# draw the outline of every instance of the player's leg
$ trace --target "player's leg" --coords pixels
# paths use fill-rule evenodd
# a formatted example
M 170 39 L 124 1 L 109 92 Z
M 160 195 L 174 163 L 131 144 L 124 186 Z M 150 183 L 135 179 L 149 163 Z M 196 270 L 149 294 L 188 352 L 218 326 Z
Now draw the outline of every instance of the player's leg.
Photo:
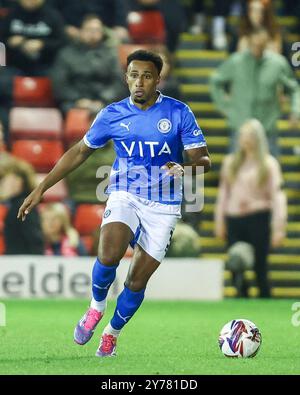
M 113 356 L 115 353 L 117 338 L 125 324 L 126 325 L 141 305 L 144 298 L 145 289 L 150 278 L 161 263 L 148 254 L 140 245 L 136 245 L 133 257 L 123 289 L 117 300 L 117 305 L 113 316 L 110 322 L 104 330 L 101 340 L 99 348 L 96 353 L 97 356 Z
M 126 224 L 119 222 L 112 222 L 114 223 L 109 223 L 102 227 L 100 233 L 98 256 L 94 264 L 92 275 L 92 298 L 90 307 L 78 323 L 74 332 L 74 339 L 76 343 L 82 345 L 88 342 L 92 336 L 96 327 L 103 316 L 106 308 L 106 300 L 109 289 L 115 278 L 116 274 L 116 270 L 120 261 L 124 255 L 128 247 L 129 242 L 133 238 L 133 234 L 131 230 Z
M 112 194 L 109 199 L 103 217 L 102 225 L 100 233 L 98 257 L 95 262 L 92 273 L 92 298 L 90 307 L 78 323 L 75 329 L 74 336 L 75 342 L 82 345 L 86 343 L 92 336 L 97 325 L 103 316 L 106 308 L 106 299 L 109 289 L 115 278 L 118 265 L 125 253 L 139 225 L 139 220 L 134 209 L 128 200 L 123 195 L 117 194 Z
M 141 230 L 134 251 L 133 257 L 123 289 L 117 300 L 117 305 L 112 319 L 104 330 L 99 348 L 96 354 L 98 356 L 106 356 L 115 355 L 115 351 L 117 338 L 123 328 L 129 321 L 141 305 L 144 298 L 144 294 L 148 281 L 163 259 L 170 243 L 171 237 L 177 221 L 180 216 L 180 207 L 168 207 L 154 203 L 150 205 L 146 205 L 136 199 L 132 198 L 140 214 L 141 226 Z

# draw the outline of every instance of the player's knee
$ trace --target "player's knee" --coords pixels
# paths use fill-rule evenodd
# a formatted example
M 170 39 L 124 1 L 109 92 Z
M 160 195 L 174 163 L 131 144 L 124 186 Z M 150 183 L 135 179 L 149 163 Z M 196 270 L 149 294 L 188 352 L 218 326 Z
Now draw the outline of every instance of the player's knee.
M 138 292 L 146 288 L 147 283 L 148 282 L 140 279 L 137 279 L 127 278 L 125 283 L 126 287 L 130 289 L 130 290 L 134 292 Z
M 118 252 L 105 252 L 107 253 L 102 253 L 98 255 L 98 258 L 103 265 L 108 266 L 112 266 L 118 264 L 122 258 Z

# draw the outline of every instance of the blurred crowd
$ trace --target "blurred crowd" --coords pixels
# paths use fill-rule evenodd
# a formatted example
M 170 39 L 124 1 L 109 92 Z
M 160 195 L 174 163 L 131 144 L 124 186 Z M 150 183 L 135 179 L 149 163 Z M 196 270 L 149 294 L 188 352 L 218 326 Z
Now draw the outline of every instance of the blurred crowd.
M 5 242 L 5 253 L 24 253 L 73 256 L 96 253 L 97 229 L 87 244 L 72 224 L 77 205 L 84 203 L 99 204 L 95 192 L 99 181 L 95 177 L 95 170 L 101 165 L 111 165 L 114 158 L 113 145 L 109 144 L 67 178 L 68 196 L 64 203 L 45 202 L 33 212 L 23 224 L 16 220 L 17 209 L 27 193 L 31 191 L 36 182 L 35 168 L 11 154 L 13 139 L 10 132 L 10 111 L 15 105 L 16 78 L 22 77 L 47 78 L 51 83 L 55 106 L 66 121 L 72 111 L 84 111 L 87 126 L 92 122 L 99 110 L 111 102 L 124 98 L 128 94 L 123 78 L 127 54 L 139 47 L 157 51 L 164 59 L 160 89 L 162 93 L 185 101 L 173 70 L 176 65 L 176 54 L 182 32 L 207 37 L 205 49 L 228 51 L 229 56 L 210 78 L 211 98 L 219 112 L 228 119 L 231 132 L 229 150 L 221 169 L 219 194 L 216 209 L 216 236 L 227 241 L 228 247 L 239 241 L 250 243 L 254 249 L 257 273 L 263 295 L 269 295 L 266 279 L 266 261 L 269 248 L 279 246 L 285 236 L 286 202 L 282 193 L 281 170 L 277 158 L 280 153 L 277 138 L 276 122 L 282 115 L 282 103 L 289 96 L 291 101 L 290 120 L 291 129 L 298 125 L 300 114 L 300 91 L 290 60 L 290 54 L 285 31 L 280 28 L 277 17 L 287 15 L 300 16 L 300 5 L 298 0 L 273 1 L 269 0 L 21 0 L 0 0 L 0 41 L 6 45 L 6 66 L 0 68 L 0 198 L 7 208 L 3 231 Z M 184 222 L 180 223 L 169 252 L 170 256 L 199 256 L 198 229 L 194 220 L 183 214 Z M 260 229 L 255 240 L 244 229 L 244 217 Z M 245 186 L 250 190 L 246 200 L 241 199 Z M 253 174 L 245 184 L 244 174 L 248 173 Z M 245 293 L 243 281 L 239 281 L 239 289 Z M 227 23 L 231 17 L 239 21 L 234 24 Z M 66 148 L 75 141 L 64 142 Z

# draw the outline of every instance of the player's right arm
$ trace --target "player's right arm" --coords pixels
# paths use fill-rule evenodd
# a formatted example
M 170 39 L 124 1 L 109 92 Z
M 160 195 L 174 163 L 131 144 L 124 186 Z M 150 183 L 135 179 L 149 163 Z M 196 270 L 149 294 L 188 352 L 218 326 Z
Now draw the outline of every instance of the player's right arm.
M 17 218 L 21 218 L 23 222 L 32 209 L 34 207 L 40 202 L 45 191 L 55 184 L 81 165 L 95 150 L 89 147 L 82 140 L 67 150 L 64 154 L 54 167 L 40 184 L 28 195 L 19 209 L 18 213 Z

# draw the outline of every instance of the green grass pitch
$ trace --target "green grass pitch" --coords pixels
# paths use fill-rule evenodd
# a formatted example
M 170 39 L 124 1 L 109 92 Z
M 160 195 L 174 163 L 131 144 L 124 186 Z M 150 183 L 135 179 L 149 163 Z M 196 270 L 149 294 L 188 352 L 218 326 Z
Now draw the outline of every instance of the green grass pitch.
M 5 301 L 7 315 L 5 327 L 0 327 L 0 374 L 77 374 L 115 375 L 164 374 L 168 375 L 237 374 L 253 375 L 270 374 L 300 374 L 300 356 L 299 349 L 300 327 L 291 324 L 293 300 L 228 300 L 220 302 L 167 302 L 145 301 L 140 309 L 124 329 L 118 341 L 117 357 L 100 359 L 94 356 L 102 329 L 110 319 L 115 305 L 114 301 L 109 302 L 108 310 L 90 342 L 84 346 L 78 346 L 73 341 L 73 328 L 86 309 L 88 302 L 80 300 L 70 301 L 51 300 L 43 301 Z M 225 358 L 219 350 L 217 343 L 219 331 L 224 324 L 233 318 L 246 318 L 256 323 L 262 333 L 263 342 L 258 355 L 252 359 L 235 359 Z

